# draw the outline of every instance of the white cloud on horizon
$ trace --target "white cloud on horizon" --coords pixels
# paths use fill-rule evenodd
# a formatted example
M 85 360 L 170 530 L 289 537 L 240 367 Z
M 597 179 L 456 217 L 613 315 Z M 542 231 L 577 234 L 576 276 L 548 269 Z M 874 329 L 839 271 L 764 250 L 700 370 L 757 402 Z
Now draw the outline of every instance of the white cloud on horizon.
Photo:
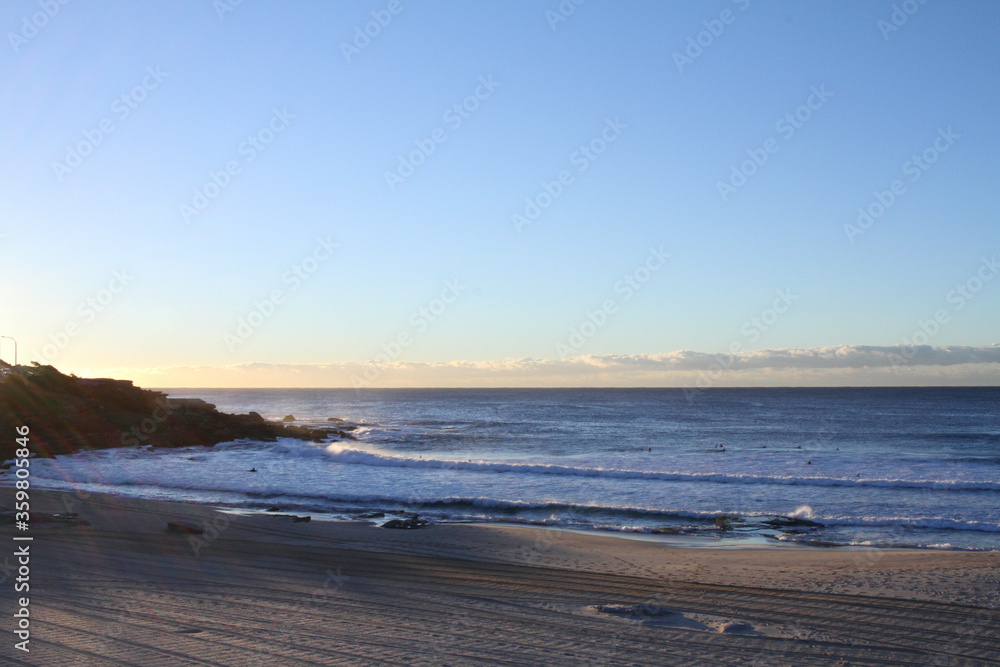
M 422 362 L 416 361 L 305 363 L 250 362 L 230 365 L 153 368 L 73 369 L 81 375 L 101 375 L 133 379 L 141 386 L 178 387 L 512 387 L 575 386 L 794 386 L 962 384 L 1000 384 L 1000 344 L 981 346 L 888 346 L 844 345 L 815 348 L 791 348 L 756 350 L 733 354 L 712 354 L 685 350 L 658 354 L 614 355 L 588 355 L 562 360 L 524 358 L 490 361 Z
M 723 364 L 726 369 L 735 370 L 766 368 L 775 369 L 801 368 L 809 369 L 921 366 L 949 366 L 963 364 L 1000 363 L 1000 344 L 984 346 L 950 346 L 944 347 L 895 345 L 891 346 L 844 345 L 816 348 L 788 348 L 748 351 L 736 354 L 714 354 L 683 351 L 651 355 L 610 355 L 581 357 L 594 365 L 621 366 L 666 370 L 704 370 L 715 364 Z

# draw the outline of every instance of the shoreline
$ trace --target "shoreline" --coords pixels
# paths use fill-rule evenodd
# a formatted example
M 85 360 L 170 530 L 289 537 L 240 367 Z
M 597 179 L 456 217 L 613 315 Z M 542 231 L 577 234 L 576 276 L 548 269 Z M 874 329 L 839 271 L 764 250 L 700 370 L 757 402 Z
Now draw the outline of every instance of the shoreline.
M 1000 553 L 1000 549 L 972 547 L 865 544 L 852 544 L 815 539 L 778 539 L 748 525 L 740 524 L 742 528 L 731 531 L 682 531 L 678 532 L 653 530 L 571 526 L 522 520 L 474 519 L 450 519 L 420 514 L 421 518 L 429 519 L 433 525 L 463 525 L 509 527 L 558 531 L 650 542 L 681 548 L 730 549 L 806 549 L 856 551 L 872 551 Z M 419 515 L 419 511 L 379 508 L 359 508 L 340 512 L 294 505 L 280 507 L 280 512 L 312 516 L 313 520 L 328 522 L 349 522 L 358 521 L 380 525 L 380 521 L 369 519 L 363 514 L 384 513 L 385 520 Z M 188 503 L 217 509 L 225 512 L 250 516 L 269 514 L 263 507 L 248 507 L 241 502 L 275 506 L 276 500 L 207 499 L 152 497 L 153 501 Z M 83 493 L 138 500 L 145 497 L 121 491 L 121 495 L 103 490 Z M 0 474 L 0 488 L 11 488 L 12 481 Z M 74 493 L 70 490 L 46 488 L 45 492 Z M 779 515 L 763 515 L 777 519 L 796 519 Z M 771 529 L 776 534 L 783 533 L 781 529 Z M 234 492 L 219 492 L 226 495 Z
M 129 664 L 199 660 L 221 665 L 376 664 L 615 664 L 624 660 L 640 664 L 686 661 L 733 665 L 756 657 L 770 664 L 835 664 L 839 661 L 896 664 L 965 658 L 965 664 L 990 664 L 1000 652 L 1000 553 L 913 550 L 745 549 L 676 548 L 656 542 L 533 527 L 439 524 L 416 530 L 389 530 L 355 522 L 294 522 L 288 517 L 225 514 L 207 506 L 32 489 L 32 509 L 39 514 L 75 512 L 80 523 L 32 523 L 32 654 L 5 649 L 13 664 L 81 664 L 116 657 Z M 168 521 L 204 527 L 198 536 L 166 531 Z M 2 613 L 13 613 L 14 600 L 4 596 Z
M 772 540 L 758 536 L 733 537 L 727 536 L 714 537 L 701 535 L 667 534 L 648 533 L 640 531 L 625 531 L 573 528 L 556 526 L 494 522 L 467 522 L 471 525 L 479 525 L 500 527 L 515 526 L 527 529 L 549 530 L 584 535 L 606 536 L 621 539 L 649 542 L 680 549 L 725 549 L 776 550 L 799 549 L 803 550 L 878 551 L 891 551 L 910 552 L 937 551 L 990 552 L 990 550 L 966 549 L 933 549 L 917 547 L 890 547 L 847 545 L 825 545 L 800 542 Z M 464 522 L 444 522 L 448 525 Z
M 746 549 L 769 550 L 804 549 L 851 551 L 881 551 L 963 553 L 1000 553 L 1000 549 L 990 548 L 938 546 L 894 546 L 834 543 L 821 540 L 782 540 L 769 537 L 765 534 L 749 531 L 726 533 L 655 532 L 639 529 L 629 530 L 594 527 L 580 527 L 518 521 L 505 521 L 493 519 L 477 520 L 452 520 L 420 515 L 431 520 L 432 525 L 444 526 L 459 525 L 506 527 L 556 531 L 648 542 L 686 549 Z M 418 512 L 389 509 L 334 512 L 301 507 L 281 507 L 280 512 L 307 515 L 318 521 L 341 523 L 357 522 L 378 525 L 379 521 L 349 516 L 353 513 L 360 515 L 374 511 L 384 513 L 386 519 L 418 516 Z M 149 498 L 153 502 L 175 502 L 207 507 L 231 514 L 250 516 L 269 514 L 266 510 L 231 504 L 224 500 Z M 82 491 L 86 494 L 133 500 L 145 500 L 144 496 L 110 493 L 105 491 L 93 492 Z M 0 488 L 12 488 L 12 481 L 0 476 Z M 40 489 L 47 492 L 73 494 L 74 491 L 59 489 Z M 274 502 L 267 501 L 258 504 L 274 506 Z M 777 519 L 788 518 L 774 515 Z

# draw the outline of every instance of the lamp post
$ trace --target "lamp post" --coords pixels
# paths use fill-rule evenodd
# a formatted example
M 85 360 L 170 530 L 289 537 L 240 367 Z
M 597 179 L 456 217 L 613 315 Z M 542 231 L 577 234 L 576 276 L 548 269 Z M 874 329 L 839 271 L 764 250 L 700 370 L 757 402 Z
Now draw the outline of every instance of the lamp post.
M 11 340 L 14 344 L 14 366 L 17 367 L 17 344 L 15 339 L 9 336 L 0 336 L 0 339 L 7 339 Z

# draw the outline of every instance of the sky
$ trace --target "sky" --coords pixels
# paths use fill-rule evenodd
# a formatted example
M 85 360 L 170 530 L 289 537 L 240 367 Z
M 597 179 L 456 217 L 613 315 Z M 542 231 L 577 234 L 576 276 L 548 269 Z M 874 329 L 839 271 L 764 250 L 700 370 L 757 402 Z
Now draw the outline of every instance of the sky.
M 1000 152 L 1000 4 L 993 2 L 810 2 L 708 1 L 366 2 L 9 0 L 0 14 L 0 336 L 3 360 L 48 363 L 67 373 L 127 378 L 149 387 L 678 386 L 997 384 L 1000 379 L 1000 236 L 997 156 Z

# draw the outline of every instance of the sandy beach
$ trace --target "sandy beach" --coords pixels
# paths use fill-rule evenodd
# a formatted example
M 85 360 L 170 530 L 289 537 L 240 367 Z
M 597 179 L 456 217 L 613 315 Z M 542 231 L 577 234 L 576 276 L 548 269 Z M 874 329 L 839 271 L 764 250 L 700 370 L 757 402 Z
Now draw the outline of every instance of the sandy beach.
M 231 515 L 204 506 L 34 491 L 32 508 L 40 514 L 74 512 L 87 526 L 35 522 L 31 530 L 30 653 L 15 650 L 12 633 L 3 651 L 7 665 L 513 665 L 814 664 L 959 665 L 996 664 L 1000 651 L 1000 553 L 781 548 L 761 549 L 680 548 L 653 541 L 508 526 L 438 525 L 416 530 L 385 530 L 358 523 L 294 522 L 289 516 Z M 200 536 L 166 531 L 168 522 L 184 522 L 206 529 Z M 11 619 L 16 600 L 5 594 L 3 615 Z

